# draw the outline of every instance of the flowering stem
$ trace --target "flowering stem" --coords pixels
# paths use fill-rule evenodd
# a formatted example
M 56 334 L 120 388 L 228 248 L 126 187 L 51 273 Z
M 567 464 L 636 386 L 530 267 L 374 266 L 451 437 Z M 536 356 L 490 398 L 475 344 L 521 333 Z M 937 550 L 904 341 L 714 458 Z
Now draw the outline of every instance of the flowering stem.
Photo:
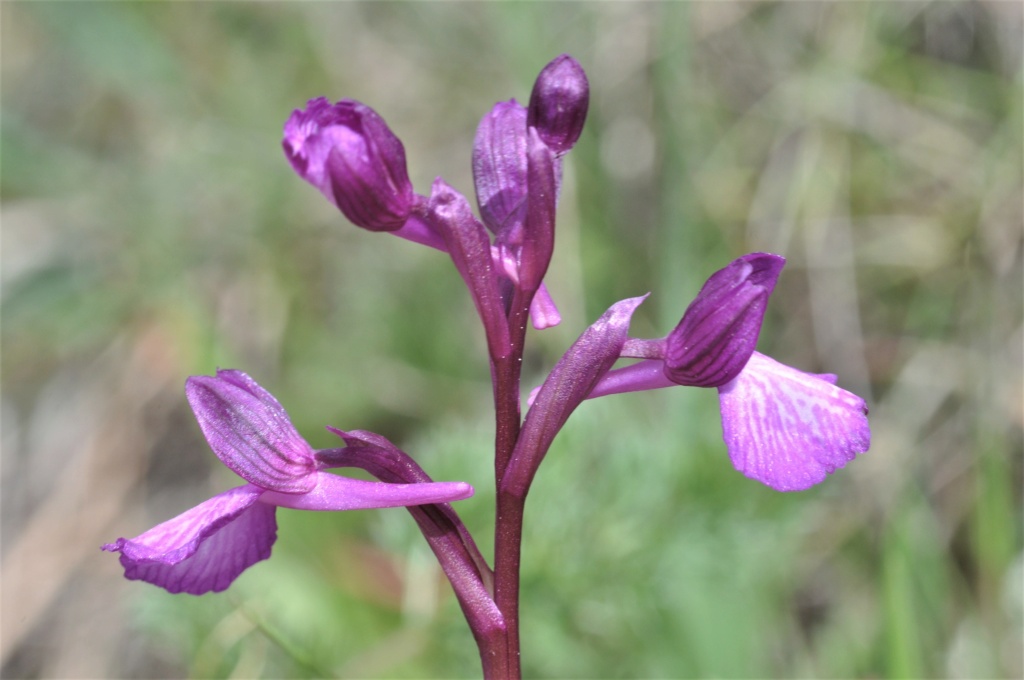
M 517 289 L 513 292 L 509 316 L 509 326 L 511 353 L 507 358 L 493 361 L 494 394 L 496 411 L 496 439 L 495 468 L 496 490 L 495 556 L 495 602 L 506 623 L 507 650 L 505 676 L 509 678 L 521 677 L 519 636 L 518 631 L 521 540 L 525 494 L 513 495 L 502 489 L 502 481 L 519 438 L 521 428 L 520 379 L 526 329 L 532 295 Z
M 495 536 L 495 603 L 503 615 L 506 625 L 507 647 L 507 664 L 506 678 L 521 678 L 520 659 L 519 618 L 520 561 L 525 497 L 499 491 L 497 498 L 497 516 Z

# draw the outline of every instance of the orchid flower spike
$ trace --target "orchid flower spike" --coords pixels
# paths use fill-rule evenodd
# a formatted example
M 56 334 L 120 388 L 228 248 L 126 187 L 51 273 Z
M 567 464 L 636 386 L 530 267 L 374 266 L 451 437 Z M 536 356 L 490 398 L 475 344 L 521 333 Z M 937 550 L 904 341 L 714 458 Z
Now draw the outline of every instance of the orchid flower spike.
M 742 473 L 780 491 L 803 490 L 817 484 L 870 447 L 870 431 L 865 400 L 836 386 L 837 376 L 808 374 L 777 362 L 755 350 L 767 302 L 784 264 L 783 257 L 758 252 L 740 258 L 710 277 L 673 331 L 665 339 L 628 342 L 622 356 L 644 358 L 641 362 L 607 373 L 588 397 L 682 385 L 718 388 L 724 438 L 733 465 Z
M 146 581 L 174 593 L 185 592 L 197 595 L 225 590 L 247 567 L 269 557 L 276 535 L 276 507 L 331 511 L 445 503 L 473 496 L 473 487 L 463 482 L 392 484 L 351 479 L 328 472 L 331 450 L 317 452 L 299 435 L 280 403 L 244 372 L 220 369 L 215 377 L 194 375 L 186 382 L 186 395 L 208 443 L 223 463 L 249 483 L 224 492 L 134 538 L 122 538 L 101 548 L 119 554 L 126 578 Z
M 414 201 L 413 188 L 408 176 L 404 147 L 380 116 L 371 108 L 357 101 L 345 100 L 332 104 L 323 96 L 309 101 L 305 110 L 295 110 L 284 125 L 283 148 L 296 173 L 318 189 L 356 225 L 372 231 L 394 231 L 400 229 L 408 220 Z

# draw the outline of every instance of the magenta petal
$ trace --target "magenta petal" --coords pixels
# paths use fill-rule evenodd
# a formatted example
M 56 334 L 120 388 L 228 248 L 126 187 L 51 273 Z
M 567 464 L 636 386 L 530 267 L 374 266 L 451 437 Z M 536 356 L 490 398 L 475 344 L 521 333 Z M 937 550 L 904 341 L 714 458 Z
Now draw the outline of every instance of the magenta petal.
M 247 481 L 266 489 L 290 493 L 302 493 L 311 489 L 315 483 L 311 474 L 316 468 L 313 450 L 294 428 L 285 410 L 272 395 L 241 371 L 219 370 L 216 377 L 194 375 L 186 382 L 186 396 L 212 449 L 225 465 Z
M 398 507 L 450 502 L 470 498 L 475 490 L 466 482 L 438 482 L 407 484 L 394 484 L 357 480 L 326 472 L 320 472 L 315 475 L 318 484 L 309 493 L 300 495 L 269 492 L 262 497 L 263 502 L 284 507 L 303 510 L 334 511 Z
M 145 581 L 175 593 L 185 592 L 196 595 L 224 590 L 249 566 L 270 556 L 276 533 L 275 507 L 258 502 L 263 490 L 251 485 L 245 485 L 222 493 L 132 539 L 119 538 L 115 543 L 104 545 L 103 550 L 121 553 L 120 559 L 128 579 Z
M 734 466 L 742 473 L 780 491 L 795 491 L 810 488 L 870 447 L 870 432 L 865 401 L 818 376 L 801 372 L 754 351 L 745 367 L 735 379 L 719 388 L 724 439 Z

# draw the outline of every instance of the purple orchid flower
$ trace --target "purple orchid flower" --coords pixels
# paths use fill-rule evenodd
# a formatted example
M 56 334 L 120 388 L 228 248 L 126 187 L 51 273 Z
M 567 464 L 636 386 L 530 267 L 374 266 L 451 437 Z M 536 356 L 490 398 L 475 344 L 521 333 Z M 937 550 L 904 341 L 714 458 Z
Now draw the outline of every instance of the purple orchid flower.
M 352 100 L 343 100 L 332 105 L 326 98 L 320 97 L 309 101 L 305 110 L 295 110 L 285 124 L 283 146 L 286 155 L 297 173 L 318 189 L 356 225 L 374 231 L 393 231 L 402 227 L 409 217 L 413 201 L 413 189 L 407 173 L 404 147 L 380 116 L 370 107 Z
M 186 383 L 186 396 L 212 449 L 224 464 L 249 483 L 224 492 L 134 538 L 120 538 L 102 549 L 118 553 L 127 578 L 146 581 L 174 593 L 185 592 L 197 595 L 225 590 L 247 567 L 269 557 L 276 535 L 276 507 L 328 511 L 396 507 L 450 502 L 473 496 L 473 488 L 465 482 L 394 484 L 356 480 L 327 472 L 334 450 L 316 451 L 297 433 L 282 405 L 248 375 L 236 370 L 218 370 L 216 377 L 193 376 Z
M 837 376 L 804 373 L 754 351 L 767 302 L 785 262 L 781 256 L 759 253 L 743 256 L 710 277 L 669 337 L 654 340 L 629 340 L 621 356 L 646 359 L 638 363 L 607 373 L 588 397 L 682 385 L 718 388 L 724 437 L 733 465 L 742 473 L 780 491 L 805 490 L 870 448 L 870 431 L 865 400 L 836 386 Z

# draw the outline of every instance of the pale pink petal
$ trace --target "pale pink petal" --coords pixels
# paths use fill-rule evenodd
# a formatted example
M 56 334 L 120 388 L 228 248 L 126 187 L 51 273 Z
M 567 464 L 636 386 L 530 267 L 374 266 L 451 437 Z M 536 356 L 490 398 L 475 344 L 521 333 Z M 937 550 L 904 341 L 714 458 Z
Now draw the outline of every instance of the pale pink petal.
M 735 379 L 719 388 L 724 439 L 736 470 L 779 491 L 794 491 L 810 488 L 870 447 L 870 432 L 865 401 L 829 382 L 830 376 L 819 376 L 798 371 L 754 351 L 750 360 Z
M 258 502 L 264 490 L 252 485 L 244 485 L 222 493 L 132 539 L 119 538 L 116 542 L 102 546 L 104 550 L 121 553 L 120 560 L 125 569 L 125 578 L 146 581 L 174 593 L 184 592 L 196 595 L 224 590 L 249 566 L 270 556 L 272 546 L 276 538 L 275 506 Z
M 304 510 L 333 511 L 384 508 L 453 502 L 471 497 L 475 491 L 470 484 L 463 482 L 433 482 L 398 484 L 359 480 L 321 471 L 315 474 L 316 486 L 308 493 L 299 495 L 273 492 L 266 492 L 261 502 L 288 508 Z

